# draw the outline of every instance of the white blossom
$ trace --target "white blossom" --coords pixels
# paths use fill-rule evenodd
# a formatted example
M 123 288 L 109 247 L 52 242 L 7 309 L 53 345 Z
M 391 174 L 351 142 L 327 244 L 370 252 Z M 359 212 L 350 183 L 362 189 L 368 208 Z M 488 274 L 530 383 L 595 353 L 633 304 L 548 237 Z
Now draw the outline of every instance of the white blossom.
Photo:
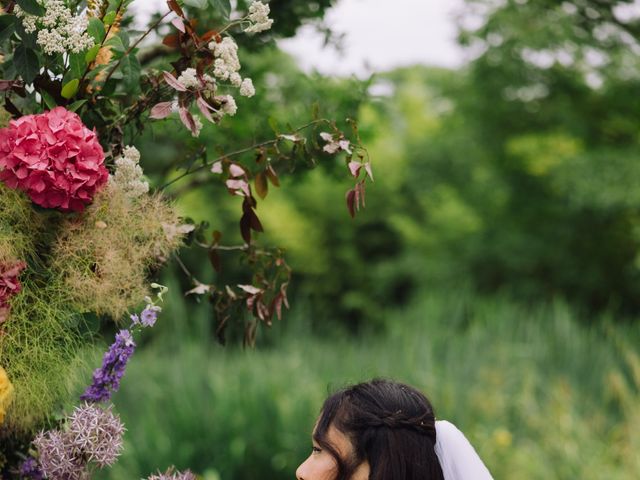
M 254 96 L 255 94 L 255 89 L 253 85 L 252 80 L 249 78 L 245 78 L 242 82 L 240 86 L 240 91 L 239 91 L 241 96 L 250 97 Z
M 213 73 L 215 77 L 224 80 L 229 79 L 230 75 L 240 70 L 241 66 L 238 56 L 238 47 L 233 38 L 226 36 L 219 43 L 214 41 L 210 42 L 209 47 L 213 52 L 215 58 L 214 63 L 214 69 Z
M 30 33 L 37 32 L 37 42 L 47 55 L 61 54 L 69 52 L 79 53 L 93 46 L 94 42 L 93 38 L 87 34 L 88 18 L 83 14 L 74 16 L 62 0 L 38 0 L 39 4 L 44 7 L 44 14 L 40 17 L 28 14 L 17 6 L 14 11 L 17 17 L 21 18 L 26 32 Z
M 234 72 L 229 75 L 229 80 L 232 85 L 236 87 L 240 86 L 243 80 L 240 74 L 236 72 Z
M 234 98 L 230 95 L 226 95 L 215 98 L 221 103 L 221 111 L 225 114 L 232 116 L 236 114 L 237 110 L 237 105 Z
M 149 191 L 149 184 L 143 179 L 143 171 L 139 164 L 140 154 L 136 148 L 128 145 L 124 150 L 122 156 L 115 160 L 116 171 L 110 180 L 116 185 L 130 198 L 137 198 Z
M 260 1 L 253 1 L 249 8 L 249 13 L 248 18 L 250 25 L 243 30 L 248 33 L 257 33 L 270 29 L 273 23 L 273 20 L 268 18 L 270 11 L 270 7 Z
M 202 85 L 199 79 L 198 79 L 196 70 L 193 68 L 188 68 L 181 73 L 181 75 L 176 80 L 186 88 L 198 88 Z

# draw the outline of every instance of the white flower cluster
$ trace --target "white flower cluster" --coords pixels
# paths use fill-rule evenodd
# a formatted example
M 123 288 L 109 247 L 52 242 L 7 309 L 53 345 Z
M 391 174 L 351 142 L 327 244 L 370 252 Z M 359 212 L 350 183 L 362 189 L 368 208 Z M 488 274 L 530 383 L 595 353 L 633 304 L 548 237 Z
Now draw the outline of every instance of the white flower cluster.
M 197 76 L 196 70 L 193 68 L 188 68 L 181 73 L 181 75 L 176 80 L 186 88 L 199 88 L 201 85 L 201 83 Z
M 251 23 L 244 31 L 248 33 L 256 33 L 271 29 L 273 22 L 273 20 L 268 18 L 270 11 L 270 7 L 260 1 L 255 1 L 250 5 L 248 18 Z
M 235 73 L 234 80 L 241 76 L 237 73 L 241 67 L 238 57 L 238 47 L 232 37 L 226 35 L 220 43 L 213 41 L 209 43 L 209 48 L 213 53 L 215 58 L 213 75 L 221 80 L 229 80 L 233 82 L 230 78 L 231 75 Z
M 44 7 L 45 13 L 40 17 L 28 14 L 17 5 L 14 10 L 17 17 L 21 18 L 26 32 L 31 33 L 37 31 L 37 42 L 47 55 L 62 54 L 69 52 L 79 53 L 93 46 L 94 42 L 93 38 L 87 34 L 88 19 L 86 15 L 73 15 L 63 0 L 38 0 L 38 3 Z
M 128 145 L 124 150 L 123 155 L 119 158 L 115 160 L 116 169 L 114 174 L 111 178 L 114 184 L 118 186 L 129 198 L 137 198 L 149 191 L 149 184 L 143 178 L 143 172 L 139 164 L 140 154 L 136 148 Z
M 241 65 L 238 56 L 238 46 L 231 36 L 225 36 L 220 43 L 213 41 L 208 44 L 209 48 L 213 53 L 215 57 L 213 75 L 217 78 L 223 81 L 228 81 L 234 86 L 240 88 L 240 95 L 248 97 L 255 95 L 255 89 L 250 78 L 243 79 L 239 72 Z

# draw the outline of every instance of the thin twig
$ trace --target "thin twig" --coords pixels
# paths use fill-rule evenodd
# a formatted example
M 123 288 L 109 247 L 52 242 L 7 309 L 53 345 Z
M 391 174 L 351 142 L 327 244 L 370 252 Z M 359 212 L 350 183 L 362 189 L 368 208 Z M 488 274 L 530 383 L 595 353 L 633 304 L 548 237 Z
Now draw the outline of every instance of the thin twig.
M 139 38 L 137 40 L 118 60 L 114 66 L 109 72 L 104 81 L 105 85 L 111 77 L 113 73 L 117 70 L 123 58 L 127 57 L 147 35 L 149 35 L 172 11 L 171 9 L 161 17 Z
M 158 190 L 163 190 L 187 176 L 202 170 L 205 168 L 209 167 L 215 163 L 222 160 L 249 152 L 255 149 L 276 144 L 277 143 L 282 140 L 281 135 L 279 135 L 274 139 L 264 141 L 236 151 L 224 154 L 214 159 L 204 163 L 193 169 L 188 169 L 182 174 L 161 186 Z M 325 119 L 317 119 L 319 120 L 314 120 L 298 128 L 287 134 L 290 135 L 297 133 L 318 123 L 329 123 L 329 121 Z

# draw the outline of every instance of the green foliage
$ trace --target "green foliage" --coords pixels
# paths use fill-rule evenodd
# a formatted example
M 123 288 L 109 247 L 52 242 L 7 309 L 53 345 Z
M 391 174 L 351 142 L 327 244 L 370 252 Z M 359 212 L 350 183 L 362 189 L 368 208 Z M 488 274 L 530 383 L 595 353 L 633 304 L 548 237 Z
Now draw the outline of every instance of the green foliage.
M 465 432 L 497 478 L 559 479 L 634 478 L 638 465 L 636 450 L 639 424 L 640 358 L 636 349 L 639 329 L 613 325 L 604 317 L 599 327 L 584 326 L 570 309 L 560 302 L 530 310 L 502 300 L 478 300 L 461 291 L 448 295 L 440 293 L 425 296 L 419 304 L 405 311 L 388 312 L 389 336 L 383 337 L 365 335 L 356 340 L 316 339 L 285 335 L 273 350 L 241 351 L 214 349 L 201 340 L 169 348 L 157 344 L 136 354 L 115 402 L 127 426 L 125 455 L 105 478 L 140 477 L 159 466 L 191 467 L 198 473 L 227 480 L 284 478 L 292 476 L 297 465 L 310 453 L 312 426 L 326 393 L 347 384 L 382 375 L 410 383 L 426 392 L 436 407 L 437 417 L 453 421 Z

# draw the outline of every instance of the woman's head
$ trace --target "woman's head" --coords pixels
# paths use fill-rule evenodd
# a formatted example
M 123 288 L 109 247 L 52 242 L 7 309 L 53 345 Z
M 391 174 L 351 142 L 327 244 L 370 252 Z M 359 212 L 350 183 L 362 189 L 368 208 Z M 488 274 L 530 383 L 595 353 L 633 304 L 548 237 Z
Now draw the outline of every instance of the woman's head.
M 436 437 L 434 410 L 427 398 L 414 388 L 400 383 L 384 380 L 374 380 L 346 388 L 333 394 L 325 401 L 313 433 L 314 450 L 308 459 L 298 468 L 296 475 L 299 480 L 442 480 L 442 472 L 434 448 Z

